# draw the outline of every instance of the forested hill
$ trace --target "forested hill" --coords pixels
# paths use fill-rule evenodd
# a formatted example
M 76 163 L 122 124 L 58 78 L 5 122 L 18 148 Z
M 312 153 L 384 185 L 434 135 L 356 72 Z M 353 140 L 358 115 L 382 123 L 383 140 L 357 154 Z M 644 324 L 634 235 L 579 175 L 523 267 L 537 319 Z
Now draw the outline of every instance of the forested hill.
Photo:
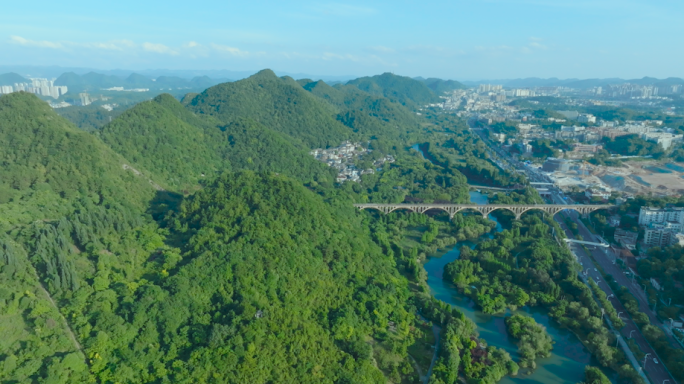
M 137 383 L 163 382 L 186 383 L 387 383 L 385 375 L 376 366 L 372 350 L 381 351 L 384 366 L 410 365 L 405 349 L 414 341 L 409 332 L 414 316 L 409 306 L 407 281 L 396 271 L 391 253 L 372 242 L 368 226 L 349 204 L 334 208 L 296 181 L 282 175 L 246 171 L 224 175 L 182 203 L 178 213 L 168 217 L 169 227 L 162 230 L 153 223 L 118 205 L 102 206 L 86 203 L 79 212 L 51 222 L 38 221 L 22 229 L 19 237 L 27 250 L 13 250 L 7 259 L 4 244 L 0 243 L 0 283 L 7 284 L 5 271 L 12 273 L 30 260 L 50 294 L 60 307 L 83 348 L 81 356 L 65 335 L 44 339 L 36 329 L 45 326 L 44 334 L 54 335 L 61 321 L 43 295 L 28 296 L 19 288 L 36 287 L 30 272 L 21 274 L 21 280 L 0 288 L 0 303 L 10 302 L 14 312 L 24 313 L 26 323 L 7 330 L 7 324 L 0 324 L 4 336 L 11 336 L 4 351 L 13 363 L 4 365 L 3 377 L 18 382 L 40 382 L 50 377 L 54 383 L 108 382 Z M 67 358 L 43 356 L 58 347 Z M 0 305 L 0 315 L 8 314 Z
M 141 207 L 154 195 L 154 189 L 144 176 L 136 176 L 132 171 L 124 169 L 127 161 L 110 149 L 94 136 L 78 129 L 54 112 L 48 105 L 33 94 L 19 92 L 0 97 L 0 158 L 4 161 L 0 170 L 0 227 L 29 222 L 41 218 L 55 218 L 64 213 L 71 201 L 84 198 L 102 202 L 116 202 Z
M 364 77 L 349 81 L 347 84 L 352 85 L 368 93 L 386 97 L 393 101 L 404 105 L 412 109 L 415 109 L 426 104 L 437 102 L 441 99 L 423 82 L 407 77 L 399 76 L 389 73 L 369 77 Z
M 279 78 L 270 70 L 263 70 L 246 79 L 230 83 L 225 83 L 209 88 L 192 99 L 187 107 L 195 113 L 214 116 L 226 124 L 245 118 L 252 119 L 265 126 L 286 135 L 294 142 L 305 148 L 325 147 L 329 145 L 337 146 L 341 142 L 349 138 L 352 131 L 336 120 L 334 108 L 308 93 L 291 78 Z
M 26 83 L 30 82 L 29 80 L 16 73 L 12 72 L 10 73 L 0 74 L 0 86 L 6 85 L 8 86 L 12 86 L 16 83 Z
M 452 130 L 454 143 L 471 144 L 460 136 L 468 134 L 455 120 L 429 120 L 380 95 L 372 95 L 351 86 L 300 83 L 264 71 L 247 80 L 216 86 L 181 103 L 167 94 L 135 106 L 96 132 L 80 131 L 32 94 L 16 93 L 0 97 L 0 304 L 0 381 L 23 383 L 203 383 L 406 383 L 419 381 L 406 350 L 423 333 L 417 330 L 416 304 L 433 314 L 441 311 L 409 291 L 404 256 L 396 236 L 386 231 L 383 222 L 356 211 L 351 201 L 467 200 L 466 178 L 454 167 L 431 164 L 405 148 L 416 138 Z M 376 169 L 357 183 L 333 184 L 336 171 L 308 154 L 308 146 L 338 145 L 345 139 L 371 138 L 372 151 L 358 161 L 358 169 Z M 373 164 L 393 152 L 396 161 Z
M 416 79 L 426 84 L 434 93 L 438 95 L 455 90 L 461 89 L 465 89 L 468 87 L 463 84 L 457 81 L 453 80 L 444 80 L 436 78 L 426 78 L 428 79 L 420 78 L 416 78 Z
M 203 174 L 207 177 L 213 177 L 226 167 L 217 150 L 221 137 L 218 127 L 205 126 L 199 118 L 191 119 L 187 114 L 191 114 L 179 102 L 169 95 L 161 95 L 151 101 L 143 102 L 128 110 L 108 124 L 103 127 L 101 134 L 103 141 L 141 168 L 151 171 L 160 176 L 159 182 L 177 188 L 186 189 L 197 184 Z M 203 125 L 190 124 L 189 120 Z
M 408 142 L 406 137 L 408 132 L 416 132 L 419 128 L 419 121 L 415 114 L 400 104 L 391 101 L 384 97 L 370 94 L 350 85 L 338 85 L 332 87 L 322 81 L 314 81 L 299 80 L 303 87 L 314 95 L 325 100 L 336 107 L 338 111 L 336 118 L 354 131 L 366 138 L 380 138 L 393 141 L 404 141 L 405 146 Z
M 385 332 L 389 321 L 395 321 L 400 332 L 386 341 L 401 355 L 408 342 L 406 337 L 411 317 L 406 308 L 407 288 L 405 280 L 399 277 L 390 260 L 372 240 L 351 206 L 336 210 L 323 203 L 321 198 L 286 177 L 245 172 L 220 179 L 182 206 L 173 230 L 189 238 L 184 258 L 191 261 L 167 281 L 169 300 L 159 306 L 159 316 L 167 319 L 159 337 L 171 337 L 170 346 L 178 345 L 180 356 L 192 356 L 184 365 L 186 374 L 176 375 L 173 380 L 197 378 L 212 373 L 217 381 L 249 383 L 270 382 L 386 382 L 371 360 L 370 347 L 364 341 L 375 332 Z M 198 329 L 208 337 L 199 343 L 177 331 L 203 317 L 213 319 Z M 208 373 L 204 367 L 213 366 Z
M 198 188 L 200 182 L 212 179 L 222 172 L 240 170 L 271 171 L 285 174 L 306 182 L 313 180 L 320 182 L 333 182 L 333 175 L 328 167 L 312 158 L 306 151 L 295 146 L 282 135 L 250 119 L 240 118 L 224 124 L 211 116 L 196 116 L 169 94 L 163 94 L 150 101 L 142 103 L 127 111 L 103 128 L 101 136 L 105 142 L 139 167 L 159 176 L 159 183 L 170 187 L 174 190 L 189 192 Z

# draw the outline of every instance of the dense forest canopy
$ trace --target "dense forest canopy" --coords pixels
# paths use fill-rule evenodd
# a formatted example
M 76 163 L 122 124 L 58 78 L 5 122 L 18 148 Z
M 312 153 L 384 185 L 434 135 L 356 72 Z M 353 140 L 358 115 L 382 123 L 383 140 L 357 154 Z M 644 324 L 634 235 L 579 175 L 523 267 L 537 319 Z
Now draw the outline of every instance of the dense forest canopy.
M 196 115 L 188 110 L 169 94 L 163 94 L 150 101 L 141 103 L 127 111 L 102 129 L 101 136 L 105 143 L 140 167 L 160 177 L 159 183 L 165 183 L 175 189 L 187 192 L 199 187 L 200 183 L 212 179 L 223 171 L 245 169 L 280 172 L 303 181 L 331 182 L 333 178 L 329 168 L 314 159 L 304 150 L 297 147 L 283 135 L 270 129 L 250 119 L 236 119 L 227 124 L 222 123 L 210 116 Z
M 385 97 L 394 102 L 397 102 L 411 109 L 416 109 L 426 104 L 438 102 L 440 99 L 425 83 L 411 78 L 395 75 L 391 73 L 383 73 L 385 74 L 368 77 L 364 77 L 349 81 L 346 85 L 351 85 L 371 94 Z
M 313 96 L 292 79 L 286 78 L 278 78 L 271 70 L 263 70 L 249 78 L 231 83 L 225 83 L 209 88 L 194 98 L 188 105 L 189 109 L 198 114 L 212 115 L 227 125 L 241 118 L 248 118 L 286 135 L 296 143 L 308 148 L 335 146 L 350 137 L 351 130 L 335 119 L 334 107 Z
M 447 92 L 462 89 L 468 89 L 465 85 L 457 81 L 453 80 L 444 80 L 436 78 L 430 78 L 424 79 L 419 77 L 415 79 L 424 82 L 436 95 L 441 95 Z
M 154 189 L 146 179 L 123 167 L 129 163 L 95 137 L 78 129 L 57 114 L 45 103 L 32 94 L 21 92 L 0 97 L 0 157 L 3 162 L 0 172 L 0 227 L 22 223 L 44 218 L 54 219 L 59 217 L 74 199 L 83 198 L 101 203 L 114 202 L 129 204 L 140 207 L 154 195 Z
M 429 255 L 465 240 L 473 240 L 492 231 L 494 223 L 478 216 L 359 213 L 353 202 L 469 202 L 468 183 L 509 187 L 524 183 L 521 176 L 506 172 L 487 159 L 487 148 L 456 115 L 411 110 L 438 99 L 434 91 L 458 85 L 385 74 L 332 87 L 321 81 L 280 79 L 267 69 L 247 79 L 188 94 L 180 102 L 168 93 L 143 102 L 109 120 L 83 108 L 68 116 L 94 128 L 87 132 L 74 126 L 33 95 L 19 92 L 0 98 L 0 326 L 0 381 L 26 383 L 291 383 L 420 383 L 433 357 L 431 325 L 442 327 L 431 383 L 454 383 L 461 377 L 472 383 L 495 383 L 520 367 L 508 353 L 479 339 L 475 324 L 460 311 L 431 296 L 422 262 Z M 529 305 L 544 305 L 554 319 L 580 335 L 601 365 L 615 368 L 622 362 L 605 327 L 597 319 L 598 308 L 589 288 L 578 282 L 574 261 L 554 241 L 548 220 L 531 213 L 476 248 L 461 251 L 461 259 L 448 265 L 444 276 L 466 292 L 488 314 Z M 371 150 L 352 163 L 365 172 L 357 182 L 335 184 L 336 169 L 314 159 L 308 152 L 313 147 L 337 146 L 346 139 Z M 551 343 L 534 320 L 510 319 L 510 334 L 520 340 L 522 367 L 534 367 L 534 359 L 547 355 Z M 541 202 L 535 190 L 520 186 L 513 193 L 490 195 L 491 202 L 513 204 Z M 666 251 L 657 255 L 661 264 L 639 265 L 661 275 L 664 266 L 681 261 Z M 125 82 L 144 85 L 149 79 L 133 74 Z M 159 78 L 163 84 L 174 84 L 178 78 Z M 632 371 L 620 366 L 622 376 L 631 377 Z M 417 144 L 427 158 L 412 149 Z

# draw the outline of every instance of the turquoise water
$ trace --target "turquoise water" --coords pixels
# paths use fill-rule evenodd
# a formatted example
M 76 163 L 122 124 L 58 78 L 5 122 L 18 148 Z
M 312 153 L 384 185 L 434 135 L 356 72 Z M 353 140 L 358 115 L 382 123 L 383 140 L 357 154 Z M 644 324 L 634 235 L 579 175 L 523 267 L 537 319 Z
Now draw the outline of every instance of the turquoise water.
M 584 372 L 584 367 L 590 364 L 592 357 L 576 336 L 567 330 L 560 327 L 553 322 L 542 308 L 521 308 L 517 313 L 525 313 L 535 318 L 537 322 L 545 326 L 549 334 L 555 342 L 552 354 L 549 358 L 537 359 L 537 368 L 530 374 L 526 374 L 522 368 L 517 377 L 505 377 L 500 383 L 506 384 L 519 383 L 531 384 L 544 383 L 552 383 L 575 384 L 583 380 Z M 460 294 L 454 285 L 442 280 L 444 266 L 459 257 L 461 247 L 466 246 L 474 248 L 477 242 L 465 241 L 455 245 L 453 249 L 440 257 L 430 257 L 424 266 L 428 274 L 428 284 L 433 295 L 437 298 L 456 307 L 476 323 L 480 337 L 485 339 L 489 345 L 502 348 L 509 352 L 514 360 L 519 360 L 515 341 L 507 335 L 503 315 L 486 315 L 476 308 L 472 300 Z M 479 204 L 486 204 L 488 200 L 486 196 L 476 192 L 470 192 L 471 202 Z M 496 231 L 503 231 L 502 225 L 490 214 L 489 218 L 497 223 Z M 615 375 L 611 372 L 605 372 L 611 376 Z M 491 238 L 491 233 L 484 236 Z
M 684 167 L 678 165 L 673 163 L 667 163 L 669 164 L 665 164 L 665 167 L 669 169 L 671 169 L 678 172 L 684 172 Z
M 649 166 L 651 167 L 647 167 L 643 168 L 646 169 L 652 172 L 657 173 L 672 173 L 672 171 L 657 167 L 653 166 Z
M 650 187 L 651 185 L 651 184 L 643 180 L 642 178 L 638 176 L 632 175 L 631 177 L 635 179 L 638 182 L 646 186 Z

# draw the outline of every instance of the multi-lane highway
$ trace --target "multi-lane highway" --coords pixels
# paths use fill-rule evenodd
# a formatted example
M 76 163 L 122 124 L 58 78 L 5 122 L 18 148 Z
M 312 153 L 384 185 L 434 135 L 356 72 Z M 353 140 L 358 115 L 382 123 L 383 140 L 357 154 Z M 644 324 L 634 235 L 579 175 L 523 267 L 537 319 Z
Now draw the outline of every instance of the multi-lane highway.
M 583 267 L 583 272 L 588 277 L 592 278 L 605 293 L 608 297 L 623 321 L 626 325 L 619 331 L 625 339 L 633 338 L 636 343 L 644 354 L 648 354 L 646 358 L 639 361 L 639 363 L 645 370 L 649 378 L 655 383 L 662 383 L 666 380 L 670 380 L 670 383 L 676 383 L 663 366 L 662 362 L 629 315 L 627 311 L 617 299 L 611 288 L 605 281 L 589 256 L 581 245 L 577 244 L 570 244 L 571 250 Z M 569 218 L 578 224 L 578 229 L 583 238 L 588 241 L 599 242 L 582 224 L 574 211 L 560 213 L 556 216 L 560 218 Z M 608 260 L 603 250 L 596 247 L 587 247 L 595 260 Z M 617 277 L 617 275 L 624 276 L 623 272 L 616 266 L 612 264 L 612 261 L 607 261 L 611 268 L 607 269 L 601 265 L 605 272 Z M 573 238 L 572 233 L 562 220 L 557 220 L 565 232 L 567 237 Z
M 569 244 L 571 250 L 582 266 L 585 276 L 591 277 L 606 294 L 626 325 L 619 331 L 624 338 L 634 340 L 645 355 L 639 363 L 653 383 L 677 383 L 675 379 L 669 374 L 655 351 L 649 344 L 626 310 L 618 300 L 610 287 L 603 278 L 592 260 L 580 244 Z M 620 285 L 627 286 L 639 301 L 640 309 L 648 315 L 653 324 L 660 324 L 653 312 L 649 309 L 647 299 L 643 292 L 628 279 L 607 252 L 597 247 L 593 247 L 589 251 L 605 272 L 612 275 Z M 546 175 L 517 161 L 499 147 L 488 140 L 481 130 L 473 130 L 488 146 L 492 151 L 498 155 L 497 163 L 503 162 L 508 164 L 499 164 L 502 168 L 515 171 L 522 171 L 531 182 L 552 182 Z M 563 219 L 568 218 L 576 223 L 580 234 L 584 240 L 594 242 L 602 242 L 588 230 L 581 220 L 578 213 L 574 211 L 564 211 L 554 217 L 566 233 L 566 237 L 573 238 L 572 233 L 566 225 Z M 563 198 L 560 191 L 552 188 L 550 198 L 553 204 L 564 204 L 573 203 Z M 677 344 L 672 339 L 673 347 Z

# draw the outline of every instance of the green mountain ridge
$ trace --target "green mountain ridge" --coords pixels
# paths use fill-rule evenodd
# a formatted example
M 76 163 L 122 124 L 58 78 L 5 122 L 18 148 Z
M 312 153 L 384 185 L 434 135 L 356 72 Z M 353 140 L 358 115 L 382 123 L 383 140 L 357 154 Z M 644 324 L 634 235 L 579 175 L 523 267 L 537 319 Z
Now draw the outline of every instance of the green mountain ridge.
M 364 77 L 352 80 L 347 83 L 373 95 L 383 96 L 393 101 L 414 109 L 429 103 L 437 102 L 440 100 L 425 83 L 408 77 L 399 76 L 389 73 L 383 73 L 383 74 L 370 77 Z
M 102 140 L 142 169 L 158 176 L 158 182 L 173 189 L 187 191 L 199 188 L 199 182 L 212 179 L 223 172 L 244 169 L 279 172 L 303 181 L 332 182 L 333 176 L 328 167 L 312 158 L 308 153 L 296 147 L 281 135 L 249 119 L 237 119 L 225 125 L 211 116 L 197 116 L 185 108 L 179 101 L 166 93 L 150 101 L 141 103 L 127 111 L 103 128 L 101 134 Z
M 241 118 L 251 119 L 273 130 L 284 134 L 293 142 L 306 149 L 316 147 L 337 146 L 341 142 L 348 139 L 352 133 L 350 129 L 334 119 L 335 109 L 303 90 L 292 78 L 278 78 L 271 70 L 263 70 L 249 78 L 231 83 L 225 83 L 209 88 L 193 98 L 188 105 L 189 109 L 197 114 L 211 115 L 227 124 Z
M 457 81 L 453 80 L 445 80 L 437 78 L 429 78 L 425 79 L 421 78 L 415 78 L 418 80 L 426 84 L 434 93 L 438 95 L 455 90 L 462 89 L 467 89 L 468 87 L 461 83 Z
M 0 227 L 29 221 L 41 217 L 53 218 L 64 210 L 69 201 L 82 197 L 102 202 L 111 201 L 142 207 L 154 194 L 154 189 L 144 177 L 137 176 L 131 171 L 123 168 L 128 162 L 105 145 L 95 137 L 74 127 L 71 123 L 56 114 L 49 105 L 32 94 L 20 92 L 0 97 L 0 154 L 3 164 L 0 168 Z M 37 207 L 33 206 L 32 201 L 44 201 Z

